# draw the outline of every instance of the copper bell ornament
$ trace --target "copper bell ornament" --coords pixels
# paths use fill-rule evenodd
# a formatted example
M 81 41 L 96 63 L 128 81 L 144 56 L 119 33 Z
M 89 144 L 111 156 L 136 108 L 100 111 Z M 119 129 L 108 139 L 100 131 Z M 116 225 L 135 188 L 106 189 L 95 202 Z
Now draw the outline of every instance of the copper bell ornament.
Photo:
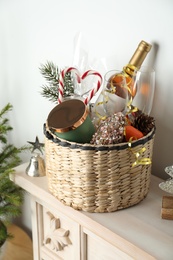
M 40 177 L 45 176 L 45 166 L 44 159 L 38 154 L 36 154 L 31 157 L 30 162 L 27 168 L 26 169 L 26 174 L 32 177 Z

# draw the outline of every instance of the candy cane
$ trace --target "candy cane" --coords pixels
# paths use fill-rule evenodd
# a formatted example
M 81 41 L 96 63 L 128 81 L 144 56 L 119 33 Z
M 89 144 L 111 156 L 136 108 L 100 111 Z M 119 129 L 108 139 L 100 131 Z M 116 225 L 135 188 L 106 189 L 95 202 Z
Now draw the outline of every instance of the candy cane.
M 82 80 L 83 79 L 90 75 L 95 75 L 99 77 L 99 79 L 97 83 L 97 86 L 90 91 L 89 95 L 84 101 L 84 102 L 86 106 L 89 102 L 97 92 L 99 90 L 102 83 L 102 77 L 97 71 L 91 70 L 86 71 L 82 76 Z
M 58 99 L 58 103 L 62 103 L 63 99 L 64 89 L 64 78 L 66 74 L 66 73 L 74 71 L 77 77 L 77 80 L 79 84 L 81 80 L 80 81 L 80 76 L 78 71 L 77 69 L 73 67 L 68 67 L 70 68 L 67 68 L 60 72 L 59 80 Z

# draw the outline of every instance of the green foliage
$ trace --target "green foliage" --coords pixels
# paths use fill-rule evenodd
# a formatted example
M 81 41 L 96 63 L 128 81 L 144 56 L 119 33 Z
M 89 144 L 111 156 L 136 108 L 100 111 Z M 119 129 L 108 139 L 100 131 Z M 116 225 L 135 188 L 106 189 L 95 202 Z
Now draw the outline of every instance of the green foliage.
M 23 201 L 23 190 L 12 182 L 9 177 L 10 175 L 14 173 L 14 169 L 21 161 L 19 155 L 21 151 L 27 149 L 24 147 L 18 148 L 13 145 L 8 143 L 8 139 L 7 138 L 8 132 L 14 129 L 10 126 L 9 121 L 6 117 L 7 113 L 12 110 L 12 104 L 7 104 L 0 112 L 0 241 L 9 237 L 8 233 L 4 231 L 4 228 L 7 223 L 11 221 L 13 217 L 19 216 L 21 212 L 20 207 Z
M 4 222 L 0 222 L 0 248 L 2 246 L 5 240 L 3 239 L 6 238 L 8 236 L 6 226 L 2 223 Z
M 0 142 L 5 143 L 7 143 L 7 135 L 6 137 L 7 132 L 12 130 L 12 128 L 9 124 L 9 120 L 7 118 L 3 118 L 4 114 L 6 114 L 7 111 L 11 111 L 12 110 L 12 106 L 11 104 L 7 104 L 0 112 Z
M 52 62 L 47 61 L 47 63 L 45 64 L 41 64 L 41 67 L 39 68 L 41 73 L 45 79 L 47 83 L 48 84 L 42 85 L 42 89 L 41 94 L 43 97 L 48 98 L 48 100 L 53 102 L 57 102 L 58 98 L 59 80 L 59 73 L 60 73 L 57 66 Z M 65 76 L 64 81 L 64 97 L 67 97 L 74 93 L 74 89 L 71 73 L 67 73 Z

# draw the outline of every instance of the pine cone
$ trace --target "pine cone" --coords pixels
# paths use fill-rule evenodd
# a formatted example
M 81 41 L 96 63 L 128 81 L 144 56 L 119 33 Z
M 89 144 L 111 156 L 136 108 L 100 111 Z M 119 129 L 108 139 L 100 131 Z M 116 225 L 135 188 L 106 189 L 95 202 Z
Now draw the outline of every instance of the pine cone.
M 139 130 L 145 135 L 147 135 L 155 126 L 155 122 L 154 118 L 143 113 L 139 115 L 135 118 L 133 125 L 133 126 Z

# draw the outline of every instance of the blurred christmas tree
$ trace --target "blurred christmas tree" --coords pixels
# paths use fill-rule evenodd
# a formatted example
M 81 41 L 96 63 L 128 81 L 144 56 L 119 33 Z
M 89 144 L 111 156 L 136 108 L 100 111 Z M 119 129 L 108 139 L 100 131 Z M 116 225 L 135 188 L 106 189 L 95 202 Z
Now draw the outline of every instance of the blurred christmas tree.
M 0 112 L 0 247 L 6 239 L 11 235 L 7 233 L 6 225 L 12 221 L 13 217 L 19 216 L 21 212 L 20 207 L 23 201 L 23 190 L 17 186 L 10 180 L 9 175 L 15 172 L 14 168 L 21 162 L 19 155 L 23 149 L 27 149 L 23 147 L 19 149 L 13 145 L 8 143 L 7 136 L 9 131 L 13 129 L 9 124 L 9 120 L 5 117 L 8 112 L 12 110 L 12 104 L 7 104 Z

